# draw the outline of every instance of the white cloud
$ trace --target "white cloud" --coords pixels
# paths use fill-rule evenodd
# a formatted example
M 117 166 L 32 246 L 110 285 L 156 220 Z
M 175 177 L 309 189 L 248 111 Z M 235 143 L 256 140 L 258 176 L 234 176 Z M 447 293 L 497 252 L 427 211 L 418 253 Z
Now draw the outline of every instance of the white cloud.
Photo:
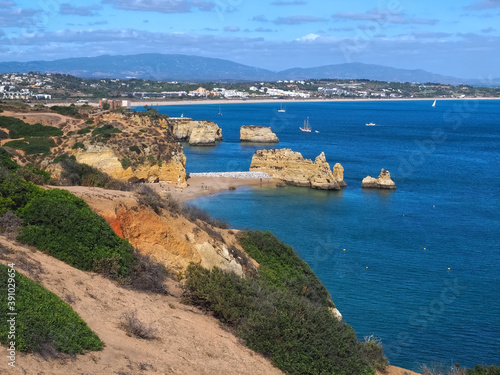
M 311 33 L 302 37 L 295 39 L 295 41 L 304 42 L 308 42 L 313 41 L 320 37 L 321 36 L 313 33 Z

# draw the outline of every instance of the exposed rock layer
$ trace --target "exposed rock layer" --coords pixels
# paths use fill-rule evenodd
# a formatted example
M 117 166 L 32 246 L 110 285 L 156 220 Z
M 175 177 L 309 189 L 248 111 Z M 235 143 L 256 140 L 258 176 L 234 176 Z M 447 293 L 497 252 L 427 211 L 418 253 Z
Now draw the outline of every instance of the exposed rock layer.
M 268 150 L 257 150 L 252 159 L 250 170 L 268 173 L 273 178 L 280 179 L 291 185 L 309 187 L 318 189 L 333 190 L 339 190 L 341 186 L 346 186 L 343 180 L 336 180 L 343 177 L 343 170 L 342 165 L 338 164 L 336 175 L 333 174 L 323 152 L 316 158 L 314 163 L 309 159 L 304 159 L 300 152 L 295 152 L 290 149 L 270 149 Z
M 365 177 L 362 181 L 362 188 L 368 188 L 391 189 L 396 189 L 396 185 L 391 179 L 389 171 L 385 169 L 382 169 L 378 178 L 376 179 L 370 176 Z
M 240 141 L 243 142 L 266 143 L 278 143 L 279 139 L 274 132 L 273 133 L 270 127 L 250 125 L 246 126 L 245 125 L 240 128 Z

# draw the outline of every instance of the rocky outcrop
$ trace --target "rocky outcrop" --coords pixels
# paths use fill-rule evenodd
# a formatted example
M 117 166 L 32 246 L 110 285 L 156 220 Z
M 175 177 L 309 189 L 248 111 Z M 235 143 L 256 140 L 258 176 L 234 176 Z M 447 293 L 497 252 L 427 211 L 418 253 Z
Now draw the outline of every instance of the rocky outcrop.
M 342 181 L 338 181 L 332 172 L 323 152 L 316 158 L 314 163 L 309 159 L 305 159 L 299 152 L 295 152 L 290 149 L 270 149 L 268 150 L 257 150 L 254 155 L 251 162 L 250 171 L 258 171 L 267 173 L 273 178 L 282 180 L 286 183 L 291 185 L 309 187 L 317 189 L 332 190 L 338 190 L 346 184 Z M 340 168 L 337 168 L 337 178 L 340 177 L 338 173 L 341 167 L 339 163 Z
M 178 141 L 188 141 L 190 145 L 215 145 L 215 141 L 222 141 L 222 130 L 216 123 L 209 121 L 197 121 L 190 119 L 169 119 L 168 125 L 171 132 Z
M 362 181 L 362 187 L 365 188 L 392 189 L 396 189 L 396 185 L 392 180 L 390 176 L 390 172 L 386 169 L 382 169 L 378 178 L 376 179 L 370 176 L 365 177 Z
M 149 182 L 160 181 L 186 186 L 186 174 L 185 167 L 186 159 L 181 146 L 168 129 L 168 117 L 160 115 L 152 116 L 141 114 L 121 114 L 113 113 L 103 115 L 91 125 L 82 123 L 71 128 L 71 134 L 55 138 L 57 149 L 53 150 L 50 156 L 39 164 L 50 164 L 54 158 L 64 155 L 73 155 L 78 163 L 86 164 L 98 169 L 115 179 L 126 182 L 141 181 Z M 62 176 L 60 168 L 50 167 L 50 171 L 55 179 Z
M 129 157 L 125 156 L 119 151 L 108 145 L 97 144 L 84 144 L 86 148 L 77 150 L 74 154 L 78 163 L 86 164 L 96 168 L 114 178 L 121 181 L 140 181 L 153 182 L 162 181 L 186 186 L 185 156 L 182 152 L 172 155 L 168 161 L 162 162 L 162 159 L 155 159 L 159 156 L 158 145 L 152 145 L 143 149 L 143 153 L 148 154 L 142 161 L 138 159 L 138 163 L 133 165 L 126 165 L 131 162 Z
M 240 142 L 267 143 L 278 143 L 279 139 L 274 132 L 272 132 L 271 128 L 262 126 L 249 125 L 247 126 L 245 125 L 240 128 Z
M 340 163 L 336 163 L 333 168 L 333 174 L 334 178 L 338 183 L 340 187 L 344 187 L 348 185 L 344 182 L 344 169 Z

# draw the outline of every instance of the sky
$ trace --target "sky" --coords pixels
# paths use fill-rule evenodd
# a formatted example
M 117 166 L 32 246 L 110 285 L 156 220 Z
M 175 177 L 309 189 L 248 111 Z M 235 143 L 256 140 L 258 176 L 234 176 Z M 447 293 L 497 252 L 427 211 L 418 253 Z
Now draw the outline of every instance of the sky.
M 0 0 L 0 61 L 56 60 L 61 58 L 106 55 L 129 55 L 143 53 L 183 54 L 225 59 L 275 71 L 296 67 L 308 67 L 355 62 L 374 64 L 406 69 L 422 69 L 435 73 L 463 78 L 486 79 L 490 77 L 500 77 L 500 0 L 289 0 L 91 0 L 75 2 L 64 0 Z

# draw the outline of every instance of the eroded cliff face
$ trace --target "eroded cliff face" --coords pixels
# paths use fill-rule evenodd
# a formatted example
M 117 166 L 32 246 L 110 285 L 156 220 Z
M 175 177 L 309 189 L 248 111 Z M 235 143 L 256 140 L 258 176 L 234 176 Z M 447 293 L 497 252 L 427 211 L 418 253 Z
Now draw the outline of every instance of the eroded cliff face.
M 209 146 L 215 145 L 215 141 L 222 141 L 222 130 L 216 123 L 209 121 L 197 121 L 190 119 L 169 119 L 168 126 L 175 138 L 179 141 L 188 141 L 190 145 Z
M 63 187 L 85 200 L 94 211 L 105 219 L 119 236 L 126 239 L 142 253 L 148 255 L 173 270 L 185 270 L 191 261 L 209 269 L 216 266 L 224 270 L 233 272 L 241 276 L 255 272 L 257 263 L 247 256 L 239 244 L 233 231 L 215 228 L 201 221 L 194 223 L 179 215 L 162 209 L 159 215 L 151 208 L 139 205 L 133 193 L 107 190 L 97 188 L 71 187 Z
M 305 159 L 299 152 L 295 152 L 290 149 L 271 149 L 267 150 L 257 150 L 254 155 L 251 162 L 250 171 L 263 172 L 267 173 L 273 178 L 282 180 L 291 185 L 309 187 L 318 189 L 333 190 L 339 190 L 341 186 L 345 186 L 343 180 L 337 180 L 337 178 L 343 178 L 343 169 L 339 163 L 335 177 L 329 165 L 323 152 L 316 158 L 314 163 L 309 159 Z
M 390 176 L 390 172 L 386 169 L 382 169 L 377 179 L 370 176 L 365 177 L 362 181 L 362 188 L 369 188 L 390 189 L 396 189 L 396 185 L 392 180 Z
M 266 143 L 278 143 L 279 139 L 274 132 L 272 132 L 271 128 L 262 126 L 249 125 L 247 126 L 242 126 L 240 129 L 240 142 Z
M 169 131 L 166 118 L 141 115 L 125 115 L 112 113 L 102 116 L 98 121 L 97 125 L 90 126 L 82 124 L 79 129 L 75 129 L 70 137 L 60 137 L 57 142 L 59 147 L 52 156 L 53 158 L 65 153 L 75 156 L 77 162 L 87 164 L 94 167 L 120 181 L 163 181 L 184 186 L 186 185 L 186 174 L 185 167 L 186 159 L 181 146 Z M 58 168 L 52 168 L 55 175 Z

